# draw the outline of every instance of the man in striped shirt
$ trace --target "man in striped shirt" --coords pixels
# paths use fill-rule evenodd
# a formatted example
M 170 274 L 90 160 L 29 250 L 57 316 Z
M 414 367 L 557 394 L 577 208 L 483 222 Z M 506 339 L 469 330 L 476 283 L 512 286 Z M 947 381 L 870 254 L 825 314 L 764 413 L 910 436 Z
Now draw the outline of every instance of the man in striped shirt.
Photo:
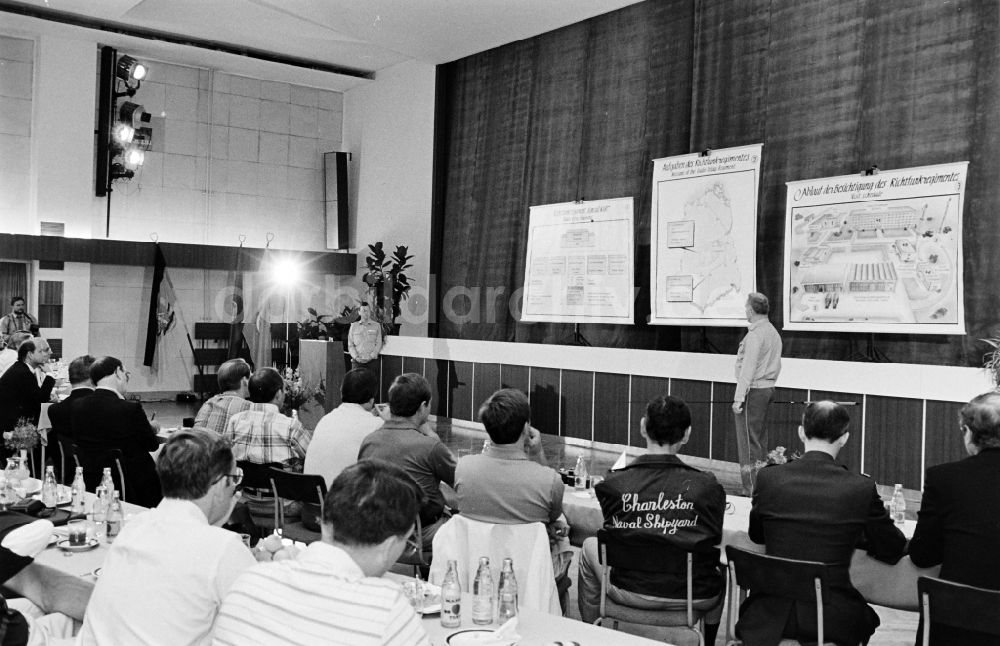
M 246 361 L 240 358 L 225 361 L 220 367 L 217 376 L 219 386 L 221 393 L 212 397 L 204 403 L 199 410 L 195 419 L 194 426 L 202 427 L 220 434 L 224 433 L 228 422 L 231 417 L 240 412 L 257 408 L 254 404 L 248 400 L 248 385 L 251 374 L 251 370 Z
M 248 390 L 250 400 L 255 406 L 231 416 L 222 435 L 231 441 L 236 461 L 244 460 L 258 464 L 279 463 L 302 465 L 313 433 L 307 429 L 296 419 L 283 415 L 280 409 L 285 400 L 284 381 L 276 369 L 268 367 L 256 371 L 249 379 Z
M 218 646 L 252 644 L 324 644 L 354 646 L 429 646 L 428 637 L 398 583 L 380 578 L 401 554 L 416 522 L 419 488 L 402 469 L 378 460 L 363 460 L 345 469 L 333 482 L 325 500 L 321 541 L 313 542 L 293 560 L 262 563 L 246 571 L 231 588 L 222 605 L 212 643 Z

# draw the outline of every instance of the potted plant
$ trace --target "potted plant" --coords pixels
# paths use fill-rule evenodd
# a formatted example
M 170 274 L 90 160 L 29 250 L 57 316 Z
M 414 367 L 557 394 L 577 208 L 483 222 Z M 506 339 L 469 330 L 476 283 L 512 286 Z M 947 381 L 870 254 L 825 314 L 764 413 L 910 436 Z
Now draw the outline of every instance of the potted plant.
M 411 288 L 410 279 L 404 272 L 412 266 L 409 262 L 414 256 L 408 254 L 408 246 L 398 245 L 392 255 L 387 258 L 382 241 L 369 245 L 369 253 L 366 259 L 367 270 L 361 279 L 368 285 L 369 297 L 373 312 L 373 316 L 383 326 L 383 334 L 396 334 L 400 326 L 395 322 L 401 313 L 401 302 L 406 299 Z M 385 287 L 387 279 L 390 284 L 390 292 L 387 298 Z
M 995 330 L 990 338 L 979 339 L 989 345 L 992 349 L 983 355 L 983 368 L 990 377 L 995 389 L 1000 389 L 1000 334 Z

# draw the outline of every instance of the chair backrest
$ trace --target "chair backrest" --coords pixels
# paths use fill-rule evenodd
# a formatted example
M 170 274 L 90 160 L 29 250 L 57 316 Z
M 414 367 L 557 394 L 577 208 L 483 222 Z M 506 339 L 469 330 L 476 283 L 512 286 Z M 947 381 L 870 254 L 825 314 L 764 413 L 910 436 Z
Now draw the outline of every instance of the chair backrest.
M 520 607 L 561 615 L 547 532 L 543 523 L 512 524 L 508 525 L 480 522 L 456 514 L 438 529 L 433 540 L 433 553 L 430 572 L 431 580 L 443 580 L 448 560 L 457 560 L 459 567 L 459 579 L 463 590 L 471 590 L 480 556 L 489 556 L 494 578 L 494 584 L 498 583 L 500 567 L 504 558 L 513 559 L 515 577 L 518 584 L 518 602 Z
M 62 435 L 57 435 L 56 438 L 60 456 L 60 481 L 68 485 L 72 479 L 72 474 L 66 471 L 75 470 L 75 466 L 81 466 L 76 454 L 73 441 L 69 438 Z
M 945 625 L 993 636 L 1000 636 L 1000 591 L 989 590 L 929 577 L 919 577 L 918 582 L 918 592 L 924 624 L 923 644 L 934 644 L 931 624 Z
M 732 609 L 740 606 L 739 600 L 740 590 L 747 590 L 798 601 L 815 603 L 818 644 L 823 644 L 825 635 L 823 608 L 824 598 L 828 599 L 828 566 L 820 562 L 794 560 L 752 552 L 732 546 L 725 546 L 731 579 L 730 584 L 730 618 L 734 616 Z M 728 628 L 733 629 L 735 623 L 731 618 Z
M 620 532 L 610 531 L 601 528 L 597 533 L 600 563 L 615 568 L 647 572 L 685 576 L 688 572 L 688 563 L 691 552 L 666 544 L 661 541 L 652 546 L 648 541 L 640 539 L 627 539 L 622 537 Z
M 323 476 L 312 474 L 303 474 L 270 467 L 270 482 L 276 496 L 281 498 L 314 504 L 318 504 L 322 508 L 327 489 L 325 480 Z
M 277 463 L 272 463 L 262 464 L 241 460 L 236 463 L 243 472 L 243 479 L 241 485 L 245 488 L 260 489 L 270 492 L 273 496 L 271 481 L 271 469 L 282 467 Z

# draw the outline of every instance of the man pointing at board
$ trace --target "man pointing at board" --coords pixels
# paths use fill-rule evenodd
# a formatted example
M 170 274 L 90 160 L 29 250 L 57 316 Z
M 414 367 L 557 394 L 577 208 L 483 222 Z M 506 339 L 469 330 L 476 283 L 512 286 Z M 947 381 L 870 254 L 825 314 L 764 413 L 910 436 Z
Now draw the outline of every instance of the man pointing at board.
M 733 407 L 736 428 L 741 478 L 745 495 L 752 494 L 756 473 L 754 466 L 757 462 L 766 460 L 767 450 L 767 433 L 765 425 L 767 408 L 773 396 L 775 383 L 780 372 L 782 340 L 768 318 L 770 301 L 762 293 L 752 292 L 748 296 L 745 308 L 749 323 L 748 332 L 740 344 L 735 367 L 736 385 Z

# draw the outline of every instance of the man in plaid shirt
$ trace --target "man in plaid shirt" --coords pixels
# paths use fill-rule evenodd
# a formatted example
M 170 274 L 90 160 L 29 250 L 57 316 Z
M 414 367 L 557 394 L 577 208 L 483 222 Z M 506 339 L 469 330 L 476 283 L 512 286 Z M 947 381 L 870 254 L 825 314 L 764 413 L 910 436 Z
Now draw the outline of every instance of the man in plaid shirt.
M 221 393 L 214 396 L 205 402 L 198 412 L 193 425 L 223 434 L 230 418 L 237 413 L 258 407 L 248 400 L 248 384 L 251 373 L 250 367 L 245 360 L 238 358 L 227 361 L 220 366 L 217 376 Z
M 298 420 L 281 414 L 280 408 L 284 400 L 284 380 L 275 368 L 263 368 L 253 373 L 248 382 L 248 391 L 251 402 L 258 405 L 252 409 L 237 413 L 229 419 L 224 434 L 230 441 L 235 459 L 262 464 L 271 463 L 302 464 L 313 432 L 304 428 Z

